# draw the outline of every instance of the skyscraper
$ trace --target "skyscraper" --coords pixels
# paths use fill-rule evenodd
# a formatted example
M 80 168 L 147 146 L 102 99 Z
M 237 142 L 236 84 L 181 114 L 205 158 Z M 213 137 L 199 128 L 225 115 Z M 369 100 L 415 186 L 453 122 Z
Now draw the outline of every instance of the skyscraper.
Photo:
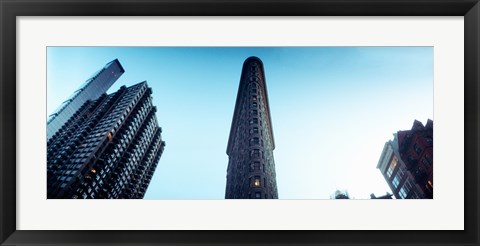
M 101 94 L 106 93 L 111 86 L 124 72 L 124 70 L 117 58 L 116 59 L 107 64 L 90 78 L 84 82 L 84 84 L 71 95 L 70 98 L 63 102 L 61 106 L 52 114 L 49 117 L 47 121 L 47 141 L 51 138 L 67 121 L 87 100 L 96 100 Z
M 251 198 L 260 199 L 277 199 L 278 197 L 273 151 L 275 147 L 272 128 L 265 77 L 263 63 L 258 57 L 250 57 L 244 61 L 236 101 L 226 153 L 229 157 L 229 161 L 227 171 L 226 189 L 225 198 L 230 199 L 247 199 Z
M 127 88 L 123 86 L 116 92 L 109 95 L 103 94 L 97 99 L 86 101 L 68 120 L 48 142 L 47 147 L 47 198 L 143 198 L 164 149 L 165 143 L 161 137 L 161 130 L 158 126 L 156 115 L 156 107 L 152 106 L 151 90 L 145 81 Z
M 433 120 L 428 120 L 425 126 L 420 122 L 415 120 L 411 130 L 399 131 L 394 135 L 394 139 L 386 142 L 379 161 L 377 167 L 381 172 L 391 189 L 394 196 L 398 199 L 425 199 L 433 198 Z

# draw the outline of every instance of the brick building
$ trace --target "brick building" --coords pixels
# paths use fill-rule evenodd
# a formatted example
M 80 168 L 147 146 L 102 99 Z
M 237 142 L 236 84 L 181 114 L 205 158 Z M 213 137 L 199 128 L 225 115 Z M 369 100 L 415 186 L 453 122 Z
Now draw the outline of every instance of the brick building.
M 394 135 L 394 139 L 386 142 L 377 166 L 386 180 L 392 191 L 394 196 L 398 199 L 429 199 L 433 198 L 433 121 L 429 119 L 425 126 L 420 122 L 415 120 L 411 130 L 399 131 Z
M 250 57 L 244 62 L 240 80 L 227 148 L 226 152 L 229 158 L 227 170 L 227 174 L 225 198 L 230 199 L 277 199 L 278 197 L 273 151 L 275 147 L 271 120 L 268 99 L 263 63 L 258 57 Z

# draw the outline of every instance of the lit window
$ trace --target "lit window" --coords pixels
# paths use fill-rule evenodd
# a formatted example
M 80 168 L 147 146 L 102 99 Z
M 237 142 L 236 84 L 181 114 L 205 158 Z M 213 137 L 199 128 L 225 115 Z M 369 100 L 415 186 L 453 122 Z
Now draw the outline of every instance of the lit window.
M 392 160 L 388 168 L 387 173 L 387 177 L 391 177 L 391 175 L 392 175 L 395 168 L 397 164 L 397 160 L 398 161 L 395 155 L 392 159 Z
M 255 176 L 254 185 L 256 187 L 260 187 L 261 183 L 260 185 L 261 181 L 260 183 L 260 177 L 259 176 Z

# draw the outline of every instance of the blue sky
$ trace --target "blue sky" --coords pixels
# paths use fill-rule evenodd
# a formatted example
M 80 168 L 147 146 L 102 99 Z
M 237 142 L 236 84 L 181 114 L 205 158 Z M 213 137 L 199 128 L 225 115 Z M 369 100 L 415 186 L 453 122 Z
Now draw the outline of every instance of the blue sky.
M 166 147 L 145 197 L 147 199 L 224 199 L 227 162 L 226 149 L 242 65 L 248 56 L 258 56 L 264 64 L 276 149 L 274 151 L 279 199 L 328 199 L 336 189 L 346 189 L 352 198 L 368 198 L 371 193 L 382 195 L 390 190 L 376 166 L 385 142 L 392 139 L 395 131 L 410 129 L 415 118 L 425 124 L 428 118 L 433 120 L 433 47 L 47 47 L 47 116 L 51 113 L 96 71 L 117 57 L 126 71 L 108 92 L 113 92 L 123 85 L 129 86 L 145 80 L 153 90 L 153 101 L 158 110 L 157 115 Z

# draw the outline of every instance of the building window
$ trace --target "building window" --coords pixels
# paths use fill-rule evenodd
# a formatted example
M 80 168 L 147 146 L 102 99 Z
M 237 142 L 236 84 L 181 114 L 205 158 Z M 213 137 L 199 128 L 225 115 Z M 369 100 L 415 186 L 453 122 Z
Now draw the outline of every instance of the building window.
M 408 193 L 405 191 L 404 187 L 402 187 L 399 192 L 400 197 L 403 199 L 405 199 Z
M 400 180 L 398 176 L 395 176 L 392 182 L 392 184 L 393 184 L 395 188 L 397 188 Z
M 255 102 L 252 103 L 252 108 L 257 108 L 257 103 Z
M 250 120 L 250 124 L 258 124 L 258 118 L 253 118 Z
M 431 156 L 428 154 L 426 155 L 425 156 L 425 160 L 428 164 L 428 166 L 432 166 L 433 161 Z
M 259 138 L 255 137 L 256 138 L 252 138 L 250 141 L 250 145 L 259 145 Z
M 260 162 L 256 162 L 258 161 L 254 162 L 254 169 L 255 171 L 260 170 Z
M 409 193 L 412 189 L 412 185 L 409 179 L 407 178 L 404 184 L 401 188 L 399 192 L 399 194 L 402 199 L 406 199 Z
M 430 165 L 426 159 L 422 159 L 422 162 L 425 166 L 429 167 Z
M 389 177 L 390 178 L 393 173 L 394 170 L 397 164 L 397 160 L 398 161 L 395 155 L 392 159 L 392 161 L 391 161 L 387 171 L 387 177 Z
M 422 150 L 421 150 L 420 146 L 419 148 L 416 142 L 413 147 L 414 147 L 415 152 L 418 154 L 420 154 Z
M 412 199 L 420 199 L 420 197 L 418 193 L 414 190 L 413 189 L 412 195 L 409 197 Z
M 261 185 L 260 176 L 255 176 L 254 182 L 254 186 L 256 187 L 260 187 Z
M 429 144 L 433 144 L 433 140 L 432 137 L 428 137 L 430 136 L 426 137 L 425 138 L 426 142 Z
M 255 149 L 251 151 L 251 156 L 254 157 L 260 157 L 259 149 Z
M 257 101 L 257 97 L 256 96 L 252 96 L 252 101 L 256 102 Z
M 400 181 L 403 177 L 405 173 L 405 168 L 403 166 L 399 166 L 398 171 L 396 175 L 396 177 L 397 175 Z
M 261 199 L 261 193 L 259 192 L 255 192 L 255 199 Z

